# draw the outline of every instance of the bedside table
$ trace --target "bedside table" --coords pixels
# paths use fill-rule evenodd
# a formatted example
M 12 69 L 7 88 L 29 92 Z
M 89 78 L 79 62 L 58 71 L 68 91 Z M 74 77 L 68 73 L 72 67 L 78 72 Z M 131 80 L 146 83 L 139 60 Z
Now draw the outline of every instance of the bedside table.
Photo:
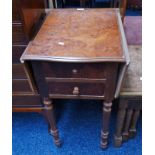
M 109 124 L 112 102 L 119 92 L 124 74 L 129 63 L 129 59 L 127 47 L 119 11 L 116 9 L 54 9 L 47 16 L 40 30 L 32 42 L 27 47 L 25 51 L 21 57 L 21 61 L 26 65 L 28 70 L 32 70 L 32 76 L 31 80 L 36 83 L 38 93 L 40 94 L 44 109 L 50 128 L 50 132 L 53 136 L 56 145 L 60 146 L 60 141 L 53 114 L 53 110 L 52 99 L 57 99 L 61 98 L 66 99 L 96 99 L 103 100 L 103 126 L 101 132 L 101 147 L 106 149 L 108 142 L 109 128 Z

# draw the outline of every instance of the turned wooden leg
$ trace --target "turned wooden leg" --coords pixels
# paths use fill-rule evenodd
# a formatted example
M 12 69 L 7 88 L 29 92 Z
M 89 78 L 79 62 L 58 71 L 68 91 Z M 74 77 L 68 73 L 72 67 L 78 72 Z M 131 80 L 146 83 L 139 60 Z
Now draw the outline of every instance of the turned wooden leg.
M 136 127 L 138 119 L 140 114 L 140 110 L 135 110 L 133 114 L 133 115 L 130 127 L 129 132 L 129 134 L 130 138 L 134 138 L 136 134 Z
M 40 61 L 33 61 L 31 62 L 32 66 L 34 75 L 36 82 L 36 84 L 38 88 L 38 93 L 39 93 L 44 106 L 44 113 L 46 120 L 47 120 L 50 132 L 51 135 L 52 133 L 54 140 L 54 141 L 56 145 L 56 146 L 60 146 L 60 141 L 57 128 L 56 129 L 56 125 L 54 115 L 53 105 L 49 97 L 49 92 L 48 87 L 46 82 L 45 77 L 43 73 L 44 73 L 42 67 L 42 65 Z
M 117 114 L 116 129 L 114 137 L 114 144 L 116 147 L 120 147 L 122 143 L 122 131 L 124 123 L 126 112 L 127 104 L 127 100 L 123 99 L 120 99 L 119 105 L 119 109 Z
M 124 129 L 122 134 L 123 138 L 123 141 L 127 141 L 129 137 L 129 129 L 130 125 L 133 112 L 133 110 L 132 109 L 128 109 L 127 111 L 125 123 Z
M 44 100 L 44 104 L 45 106 L 44 111 L 47 122 L 48 120 L 49 133 L 53 136 L 54 140 L 54 143 L 58 146 L 60 146 L 61 143 L 59 137 L 58 132 L 55 121 L 54 114 L 53 105 L 51 101 L 49 100 Z
M 112 102 L 106 103 L 108 102 L 103 102 L 103 126 L 101 132 L 101 146 L 103 149 L 107 148 L 108 144 L 108 140 L 109 130 L 109 123 L 110 119 L 111 111 Z
M 116 147 L 120 147 L 122 143 L 122 132 L 124 121 L 125 116 L 126 112 L 126 110 L 124 109 L 120 109 L 118 112 L 117 119 L 116 124 L 117 122 L 116 127 L 116 132 L 114 136 L 114 144 Z

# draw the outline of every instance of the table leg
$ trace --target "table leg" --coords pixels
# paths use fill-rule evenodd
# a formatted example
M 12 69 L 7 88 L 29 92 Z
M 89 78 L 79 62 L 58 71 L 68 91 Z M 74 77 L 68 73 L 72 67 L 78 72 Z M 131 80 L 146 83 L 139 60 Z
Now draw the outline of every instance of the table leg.
M 136 127 L 138 119 L 140 114 L 140 110 L 135 110 L 132 118 L 131 125 L 129 130 L 129 134 L 130 138 L 134 138 L 136 134 L 137 130 L 136 132 Z
M 48 122 L 49 126 L 49 132 L 54 138 L 54 143 L 58 146 L 60 146 L 60 141 L 57 128 L 56 129 L 56 125 L 54 115 L 54 111 L 52 102 L 50 100 L 46 100 L 45 102 L 44 100 L 44 106 L 45 106 L 44 110 L 45 112 L 45 116 Z
M 49 127 L 50 134 L 52 134 L 54 138 L 54 141 L 57 146 L 60 146 L 60 141 L 57 128 L 56 125 L 54 115 L 53 104 L 49 97 L 49 93 L 47 84 L 45 78 L 44 74 L 43 73 L 41 62 L 37 61 L 32 61 L 31 64 L 32 64 L 33 72 L 37 87 L 38 87 L 38 93 L 40 94 L 42 102 L 43 102 L 44 110 L 45 117 L 48 123 Z
M 111 110 L 112 102 L 103 102 L 103 126 L 101 132 L 101 146 L 103 149 L 107 148 L 108 144 L 108 140 L 109 130 L 109 124 L 110 120 Z

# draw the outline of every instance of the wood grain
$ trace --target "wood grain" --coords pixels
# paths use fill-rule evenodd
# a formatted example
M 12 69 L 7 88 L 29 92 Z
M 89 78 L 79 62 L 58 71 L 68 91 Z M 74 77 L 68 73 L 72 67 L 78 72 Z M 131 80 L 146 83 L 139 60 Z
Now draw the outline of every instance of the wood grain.
M 122 42 L 118 23 L 117 10 L 115 9 L 85 9 L 82 11 L 75 9 L 55 9 L 50 12 L 40 30 L 34 40 L 28 46 L 22 58 L 23 60 L 28 59 L 34 59 L 41 58 L 43 61 L 43 58 L 52 59 L 56 58 L 63 59 L 63 58 L 72 59 L 82 60 L 95 58 L 101 60 L 99 61 L 109 60 L 113 61 L 114 59 L 118 61 L 124 61 L 125 57 L 123 51 Z

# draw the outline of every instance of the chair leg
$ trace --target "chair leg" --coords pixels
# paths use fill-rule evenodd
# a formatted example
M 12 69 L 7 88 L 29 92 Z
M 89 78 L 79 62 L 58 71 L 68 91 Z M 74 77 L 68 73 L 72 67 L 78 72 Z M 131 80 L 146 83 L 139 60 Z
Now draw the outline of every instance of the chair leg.
M 129 131 L 129 136 L 130 138 L 134 138 L 136 134 L 137 130 L 136 129 L 137 122 L 140 114 L 140 110 L 135 110 L 134 114 L 133 115 L 132 122 L 131 120 L 131 125 Z
M 119 102 L 119 107 L 117 115 L 116 126 L 116 130 L 114 136 L 114 146 L 119 147 L 122 145 L 122 133 L 125 117 L 126 113 L 127 103 L 128 103 L 126 99 L 122 99 L 122 97 Z
M 123 141 L 127 141 L 129 137 L 129 129 L 130 125 L 133 112 L 133 110 L 132 109 L 128 109 L 127 111 L 125 123 L 124 129 L 122 134 L 123 138 Z
M 120 147 L 122 143 L 122 131 L 125 118 L 126 113 L 126 109 L 119 109 L 117 117 L 116 126 L 116 131 L 114 137 L 114 144 L 116 147 Z

